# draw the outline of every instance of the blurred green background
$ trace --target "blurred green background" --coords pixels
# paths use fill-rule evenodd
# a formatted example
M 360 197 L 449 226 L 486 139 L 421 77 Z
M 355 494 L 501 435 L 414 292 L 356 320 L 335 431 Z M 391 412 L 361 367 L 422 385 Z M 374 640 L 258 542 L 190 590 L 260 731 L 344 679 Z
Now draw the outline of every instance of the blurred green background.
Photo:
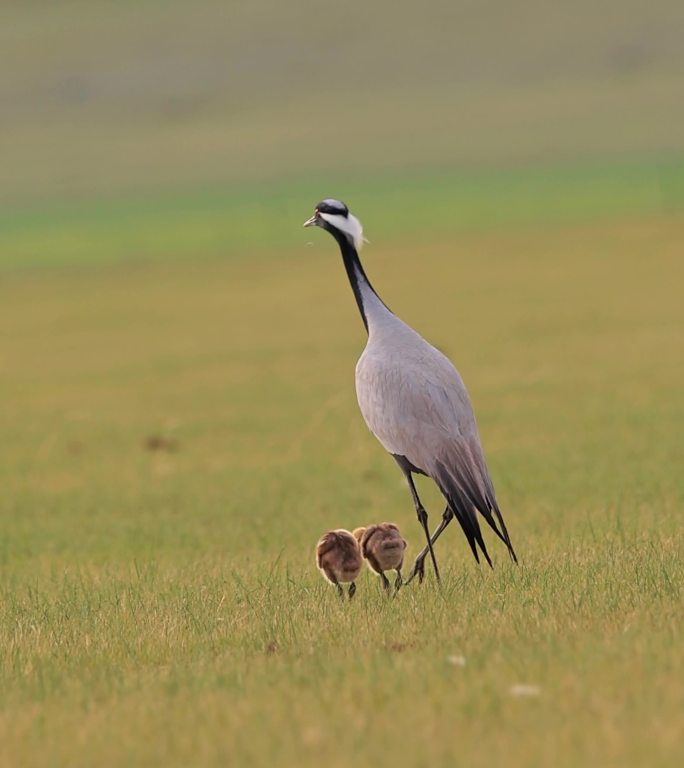
M 348 196 L 364 214 L 373 236 L 454 229 L 458 227 L 639 208 L 668 209 L 682 203 L 684 132 L 684 10 L 678 1 L 578 3 L 519 2 L 335 3 L 291 2 L 74 2 L 59 2 L 4 2 L 0 46 L 0 249 L 2 264 L 21 265 L 233 253 L 302 242 L 294 222 L 322 195 Z
M 0 581 L 0 766 L 345 765 L 680 766 L 684 759 L 682 610 L 684 547 L 682 508 L 684 169 L 684 2 L 393 2 L 31 1 L 2 3 L 0 34 Z M 405 486 L 394 464 L 364 427 L 354 398 L 352 369 L 364 343 L 363 329 L 334 244 L 324 233 L 301 229 L 316 202 L 329 195 L 343 198 L 364 223 L 369 240 L 363 264 L 388 305 L 454 359 L 469 386 L 495 485 L 521 564 L 514 569 L 492 541 L 495 572 L 477 570 L 458 531 L 448 531 L 439 544 L 445 591 L 428 582 L 386 603 L 374 578 L 364 573 L 355 602 L 342 610 L 313 567 L 312 547 L 324 529 L 390 519 L 399 523 L 414 555 L 420 534 Z M 436 492 L 425 481 L 419 486 L 434 521 L 441 506 Z M 517 683 L 539 688 L 539 696 L 519 701 L 510 692 Z

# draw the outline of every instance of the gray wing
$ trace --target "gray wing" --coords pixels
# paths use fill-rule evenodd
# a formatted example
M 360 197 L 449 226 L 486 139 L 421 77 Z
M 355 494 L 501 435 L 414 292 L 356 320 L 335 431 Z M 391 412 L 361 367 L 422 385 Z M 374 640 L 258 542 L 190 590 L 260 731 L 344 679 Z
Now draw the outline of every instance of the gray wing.
M 401 357 L 375 354 L 373 350 L 366 350 L 358 362 L 356 372 L 356 386 L 359 405 L 368 427 L 390 453 L 405 456 L 413 465 L 430 474 L 441 452 L 454 439 L 473 439 L 479 443 L 476 423 L 465 385 L 451 362 L 441 353 L 424 342 L 426 349 L 404 350 Z
M 475 418 L 466 388 L 459 373 L 443 354 L 425 342 L 423 347 L 411 350 L 402 349 L 401 360 L 385 355 L 380 356 L 367 349 L 357 364 L 356 381 L 359 405 L 368 427 L 390 453 L 404 457 L 436 482 L 459 522 L 477 559 L 477 544 L 491 565 L 479 525 L 476 510 L 481 514 L 500 539 L 505 542 L 512 558 L 516 557 L 498 505 L 481 446 Z

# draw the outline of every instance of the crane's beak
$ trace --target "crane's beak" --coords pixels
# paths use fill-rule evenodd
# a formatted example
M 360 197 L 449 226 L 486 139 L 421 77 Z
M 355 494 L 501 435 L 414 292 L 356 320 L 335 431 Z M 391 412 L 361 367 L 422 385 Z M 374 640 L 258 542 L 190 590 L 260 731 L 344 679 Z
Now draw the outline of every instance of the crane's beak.
M 306 221 L 304 222 L 303 227 L 305 228 L 318 225 L 317 224 L 317 211 L 313 216 Z

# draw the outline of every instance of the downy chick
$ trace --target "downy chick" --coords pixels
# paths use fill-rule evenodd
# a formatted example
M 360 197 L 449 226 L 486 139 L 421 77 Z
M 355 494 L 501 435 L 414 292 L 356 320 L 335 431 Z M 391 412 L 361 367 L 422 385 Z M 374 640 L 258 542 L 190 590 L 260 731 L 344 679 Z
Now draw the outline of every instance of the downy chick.
M 341 598 L 344 594 L 341 583 L 349 583 L 348 594 L 350 599 L 354 596 L 356 589 L 355 580 L 358 576 L 363 564 L 359 543 L 351 533 L 343 528 L 324 533 L 316 545 L 316 564 L 326 580 L 335 586 Z
M 355 529 L 353 534 L 359 543 L 363 557 L 372 571 L 380 576 L 385 590 L 390 589 L 390 583 L 384 572 L 390 570 L 395 570 L 397 575 L 394 589 L 399 590 L 403 582 L 401 572 L 407 542 L 402 538 L 397 526 L 392 523 L 383 522 L 383 523 Z

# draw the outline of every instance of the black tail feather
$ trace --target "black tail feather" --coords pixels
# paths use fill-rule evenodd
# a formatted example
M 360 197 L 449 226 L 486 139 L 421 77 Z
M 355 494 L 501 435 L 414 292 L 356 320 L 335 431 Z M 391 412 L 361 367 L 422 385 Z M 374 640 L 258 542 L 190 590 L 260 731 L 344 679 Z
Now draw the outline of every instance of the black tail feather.
M 475 537 L 473 536 L 470 528 L 462 516 L 460 512 L 454 510 L 454 508 L 451 502 L 449 502 L 449 506 L 450 506 L 465 535 L 474 557 L 478 564 L 480 563 L 479 555 L 477 550 Z
M 491 506 L 501 526 L 503 533 L 503 537 L 499 537 L 506 543 L 509 554 L 514 563 L 518 563 L 517 557 L 511 541 L 502 515 L 498 507 L 498 505 L 495 500 Z
M 476 561 L 479 563 L 480 561 L 477 549 L 478 546 L 490 567 L 493 567 L 492 562 L 486 547 L 476 515 L 473 509 L 468 503 L 464 503 L 461 497 L 440 484 L 440 489 L 447 500 L 467 539 Z
M 499 539 L 511 550 L 510 538 L 500 531 L 492 514 L 493 509 L 505 531 L 502 517 L 497 505 L 490 500 L 489 495 L 479 483 L 471 471 L 465 465 L 460 472 L 454 473 L 453 479 L 462 495 L 466 497 L 474 510 L 478 510 Z
M 492 503 L 488 494 L 483 491 L 473 477 L 468 477 L 469 473 L 453 473 L 439 461 L 434 479 L 460 524 L 476 560 L 479 564 L 478 546 L 491 568 L 492 562 L 485 544 L 477 516 L 477 511 L 481 513 L 487 523 L 501 541 L 505 544 L 512 559 L 517 563 L 517 559 L 501 514 L 496 501 Z M 500 531 L 492 514 L 493 512 L 502 527 Z

